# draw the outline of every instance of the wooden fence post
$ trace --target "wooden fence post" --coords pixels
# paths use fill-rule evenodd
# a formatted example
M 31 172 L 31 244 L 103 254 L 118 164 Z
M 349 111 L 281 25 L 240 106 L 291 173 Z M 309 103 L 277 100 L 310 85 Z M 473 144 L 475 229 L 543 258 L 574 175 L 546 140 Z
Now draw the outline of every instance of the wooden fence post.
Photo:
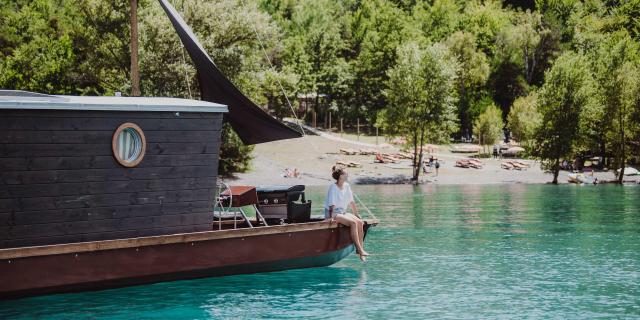
M 317 128 L 317 116 L 315 110 L 312 111 L 313 121 L 313 127 L 316 128 Z

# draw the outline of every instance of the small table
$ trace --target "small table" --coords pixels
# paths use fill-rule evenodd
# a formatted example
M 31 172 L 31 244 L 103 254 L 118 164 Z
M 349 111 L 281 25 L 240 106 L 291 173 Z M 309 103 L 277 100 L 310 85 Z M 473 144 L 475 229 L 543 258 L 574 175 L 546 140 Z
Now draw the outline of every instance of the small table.
M 227 186 L 227 189 L 221 193 L 217 201 L 222 207 L 237 208 L 246 223 L 251 227 L 253 226 L 246 215 L 244 211 L 241 207 L 246 206 L 252 206 L 255 210 L 257 220 L 261 219 L 266 226 L 268 226 L 267 222 L 262 216 L 257 207 L 258 201 L 257 191 L 255 186 Z M 222 211 L 218 217 L 219 229 L 221 229 L 222 223 Z M 236 224 L 235 213 L 234 216 L 234 228 L 236 228 Z
M 251 205 L 254 205 L 258 203 L 258 198 L 255 186 L 229 186 L 229 189 L 224 191 L 221 195 L 223 196 L 227 196 L 231 195 L 231 207 L 239 207 Z

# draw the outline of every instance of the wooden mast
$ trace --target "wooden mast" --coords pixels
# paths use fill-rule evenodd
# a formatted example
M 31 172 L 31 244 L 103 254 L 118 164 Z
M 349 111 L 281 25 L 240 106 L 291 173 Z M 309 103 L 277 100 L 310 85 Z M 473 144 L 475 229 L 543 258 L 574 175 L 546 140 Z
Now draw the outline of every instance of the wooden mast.
M 140 96 L 140 85 L 138 63 L 138 36 L 137 13 L 137 0 L 131 0 L 130 3 L 131 9 L 130 7 L 131 15 L 130 13 L 131 35 L 130 43 L 131 55 L 131 96 Z

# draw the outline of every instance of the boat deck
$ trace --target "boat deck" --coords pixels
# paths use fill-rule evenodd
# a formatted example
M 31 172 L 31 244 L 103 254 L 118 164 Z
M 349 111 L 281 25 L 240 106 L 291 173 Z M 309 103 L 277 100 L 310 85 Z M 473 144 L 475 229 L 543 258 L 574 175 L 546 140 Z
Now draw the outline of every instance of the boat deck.
M 325 220 L 319 220 L 306 223 L 294 223 L 281 225 L 246 227 L 231 229 L 168 235 L 121 239 L 51 245 L 14 248 L 0 249 L 0 260 L 4 260 L 31 257 L 75 253 L 89 252 L 106 250 L 134 248 L 159 245 L 206 241 L 220 239 L 237 238 L 286 233 L 301 232 L 306 231 L 337 228 L 341 227 L 338 223 Z M 364 221 L 366 225 L 376 225 L 380 222 L 376 219 L 369 219 L 365 218 Z

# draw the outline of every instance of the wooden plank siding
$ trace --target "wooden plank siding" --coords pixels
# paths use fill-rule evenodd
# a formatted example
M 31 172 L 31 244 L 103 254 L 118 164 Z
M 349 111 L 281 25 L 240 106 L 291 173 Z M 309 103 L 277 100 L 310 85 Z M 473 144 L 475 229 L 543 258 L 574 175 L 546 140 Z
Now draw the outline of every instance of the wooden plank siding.
M 212 200 L 217 175 L 222 121 L 222 113 L 127 112 L 105 111 L 7 110 L 0 110 L 0 248 L 6 248 L 160 235 L 211 230 Z M 145 157 L 136 168 L 126 168 L 118 164 L 112 154 L 112 136 L 117 127 L 126 122 L 133 122 L 142 128 L 147 141 Z

